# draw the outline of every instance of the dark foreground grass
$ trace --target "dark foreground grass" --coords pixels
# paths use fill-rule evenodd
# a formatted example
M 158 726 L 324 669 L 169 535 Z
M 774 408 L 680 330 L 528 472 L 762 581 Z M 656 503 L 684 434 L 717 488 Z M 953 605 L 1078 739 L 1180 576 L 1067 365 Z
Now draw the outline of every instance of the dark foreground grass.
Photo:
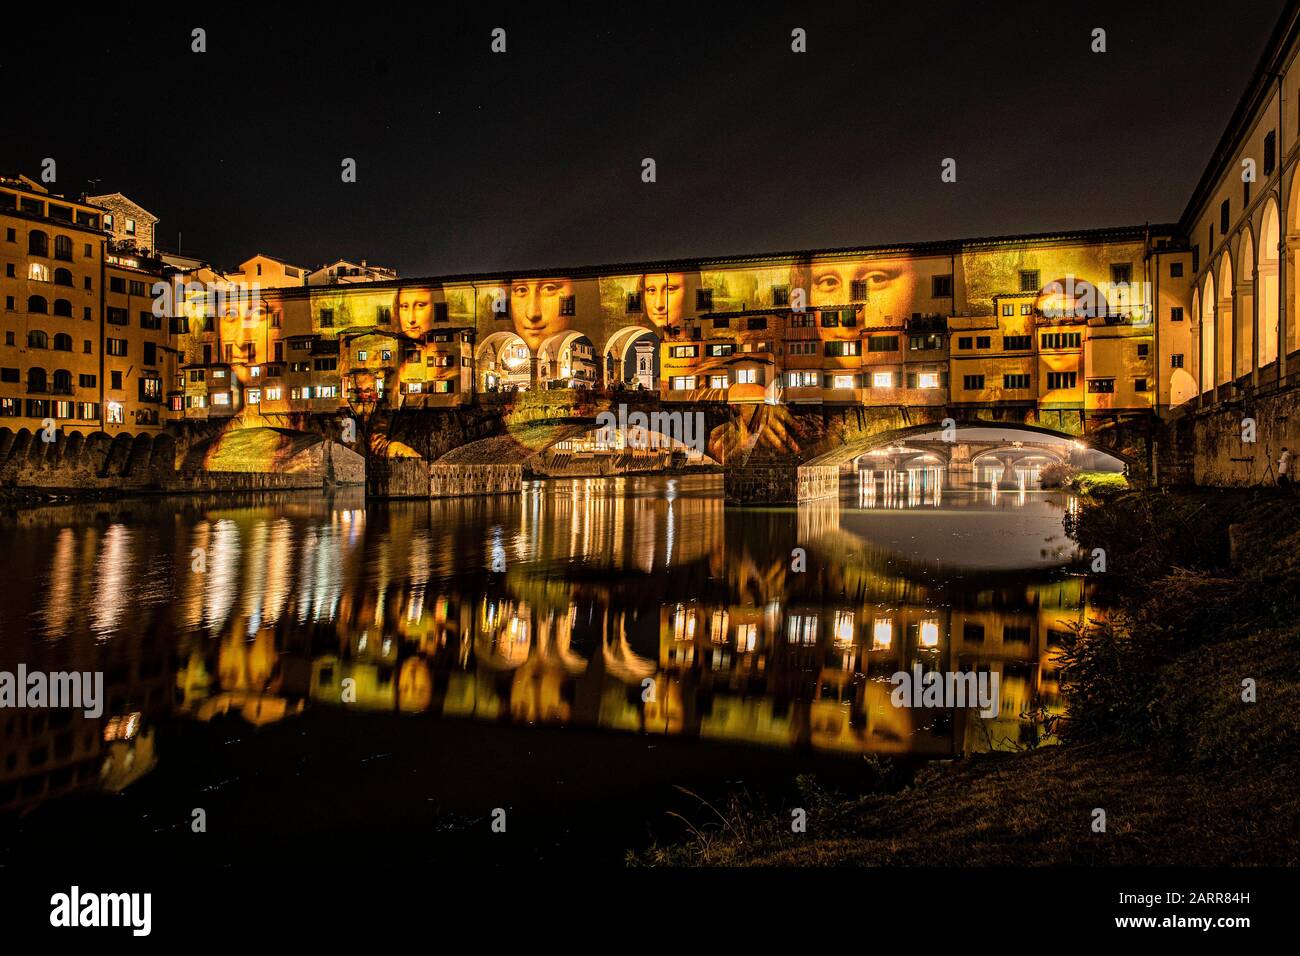
M 1112 752 L 1094 744 L 1046 748 L 1021 755 L 979 757 L 927 769 L 914 785 L 896 793 L 828 801 L 825 810 L 810 810 L 807 834 L 790 833 L 788 809 L 739 802 L 720 809 L 721 817 L 702 807 L 698 831 L 679 844 L 655 847 L 631 859 L 641 865 L 731 866 L 919 865 L 1296 865 L 1300 807 L 1296 762 L 1224 774 L 1168 765 L 1145 751 Z M 1106 810 L 1106 832 L 1093 832 L 1093 810 Z
M 1074 531 L 1084 548 L 1106 547 L 1112 573 L 1107 580 L 1116 613 L 1067 642 L 1061 680 L 1070 702 L 1064 745 L 1021 754 L 977 756 L 927 767 L 904 789 L 891 788 L 866 794 L 828 794 L 804 780 L 807 833 L 791 832 L 791 806 L 738 796 L 723 806 L 701 806 L 681 842 L 630 856 L 630 863 L 649 865 L 1300 865 L 1300 500 L 1249 491 L 1187 494 L 1135 493 L 1086 509 Z M 1094 809 L 1106 811 L 1105 833 L 1093 829 Z M 1243 700 L 1245 681 L 1253 682 L 1254 702 Z

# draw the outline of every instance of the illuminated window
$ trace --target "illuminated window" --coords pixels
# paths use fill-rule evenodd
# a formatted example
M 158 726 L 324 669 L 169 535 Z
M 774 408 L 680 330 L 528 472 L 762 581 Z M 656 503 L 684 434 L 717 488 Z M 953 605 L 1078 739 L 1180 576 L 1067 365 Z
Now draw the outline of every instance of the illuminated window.
M 839 611 L 836 615 L 834 638 L 837 643 L 851 643 L 854 636 L 854 627 L 855 623 L 854 612 L 850 611 Z
M 247 393 L 247 404 L 252 405 L 258 405 L 261 401 L 261 389 L 249 389 Z
M 712 375 L 710 378 L 710 387 L 724 389 L 729 387 L 729 383 L 728 376 L 724 374 L 719 375 Z
M 918 376 L 918 387 L 924 389 L 932 389 L 940 387 L 940 377 L 938 372 L 930 372 L 928 373 L 920 373 Z
M 751 368 L 737 369 L 737 383 L 751 384 L 756 382 L 756 370 Z
M 32 281 L 46 282 L 50 281 L 50 274 L 49 267 L 43 263 L 33 262 L 29 265 L 28 279 Z
M 787 639 L 789 644 L 802 644 L 806 646 L 816 645 L 819 615 L 811 614 L 806 615 L 796 614 L 789 617 L 787 629 Z
M 756 644 L 756 625 L 752 623 L 738 625 L 736 632 L 736 647 L 739 652 L 746 652 L 753 651 Z
M 920 646 L 927 648 L 934 648 L 938 646 L 939 640 L 939 626 L 937 621 L 923 621 L 920 626 L 919 637 Z
M 687 609 L 680 604 L 675 607 L 671 626 L 674 641 L 688 641 L 694 639 L 695 625 L 695 609 Z
M 695 376 L 675 376 L 670 379 L 670 386 L 672 390 L 693 390 L 696 386 L 696 380 Z
M 122 404 L 115 402 L 109 402 L 107 405 L 107 421 L 111 424 L 122 424 L 124 420 L 124 413 Z
M 872 631 L 872 650 L 887 650 L 892 646 L 893 634 L 893 624 L 892 619 L 877 619 L 873 624 Z
M 850 389 L 854 387 L 852 375 L 837 374 L 833 376 L 833 388 L 838 389 Z
M 229 392 L 218 392 L 211 396 L 213 404 L 219 406 L 228 406 L 231 402 L 231 397 Z
M 894 373 L 889 371 L 881 372 L 880 371 L 872 373 L 872 386 L 878 388 L 890 388 L 894 386 Z
M 282 397 L 282 387 L 278 386 L 270 387 L 265 390 L 265 398 L 269 401 L 279 401 Z

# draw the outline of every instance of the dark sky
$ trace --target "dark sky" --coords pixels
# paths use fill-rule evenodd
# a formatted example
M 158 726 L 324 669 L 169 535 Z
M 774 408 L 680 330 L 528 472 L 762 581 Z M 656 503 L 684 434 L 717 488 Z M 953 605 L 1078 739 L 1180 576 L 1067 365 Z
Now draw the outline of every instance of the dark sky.
M 45 156 L 58 160 L 57 192 L 80 193 L 95 178 L 101 191 L 123 191 L 162 218 L 160 240 L 228 266 L 259 250 L 310 267 L 342 255 L 395 266 L 406 276 L 937 239 L 1172 220 L 1178 218 L 1284 7 L 1283 0 L 1206 4 L 1185 2 L 859 3 L 837 4 L 611 4 L 589 13 L 582 4 L 534 3 L 520 12 L 495 4 L 364 5 L 272 4 L 240 10 L 126 4 L 27 36 L 0 53 L 0 88 L 23 93 L 6 111 L 0 169 L 36 175 Z M 496 25 L 507 29 L 508 53 L 492 55 L 488 35 Z M 207 29 L 208 53 L 190 53 L 190 29 Z M 808 53 L 789 52 L 793 27 L 808 30 Z M 1090 53 L 1092 28 L 1107 29 L 1108 53 Z M 342 158 L 358 160 L 358 183 L 341 183 Z M 959 182 L 941 183 L 940 162 L 955 157 Z M 657 160 L 658 182 L 641 182 L 642 158 Z

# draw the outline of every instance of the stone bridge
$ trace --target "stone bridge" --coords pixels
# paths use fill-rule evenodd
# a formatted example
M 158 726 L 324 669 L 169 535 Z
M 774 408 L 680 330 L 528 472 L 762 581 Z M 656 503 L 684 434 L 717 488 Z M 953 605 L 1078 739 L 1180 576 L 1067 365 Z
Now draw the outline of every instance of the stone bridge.
M 733 405 L 723 402 L 663 402 L 652 392 L 583 389 L 526 392 L 485 401 L 474 412 L 479 423 L 478 437 L 434 449 L 417 441 L 418 428 L 394 422 L 388 437 L 407 443 L 431 463 L 460 466 L 518 464 L 535 473 L 556 474 L 547 467 L 557 446 L 564 447 L 610 421 L 691 444 L 726 471 L 727 500 L 733 503 L 789 503 L 837 493 L 839 473 L 867 454 L 889 446 L 937 456 L 946 463 L 953 453 L 952 442 L 921 437 L 951 428 L 955 442 L 966 448 L 964 463 L 991 456 L 1013 471 L 1016 463 L 1033 454 L 1060 461 L 1062 453 L 1050 439 L 1106 452 L 1124 461 L 1132 474 L 1141 478 L 1151 472 L 1151 437 L 1160 427 L 1155 415 L 1085 421 L 1079 413 L 1006 406 L 841 406 Z M 1024 433 L 1021 440 L 975 441 L 959 438 L 962 429 L 991 427 Z

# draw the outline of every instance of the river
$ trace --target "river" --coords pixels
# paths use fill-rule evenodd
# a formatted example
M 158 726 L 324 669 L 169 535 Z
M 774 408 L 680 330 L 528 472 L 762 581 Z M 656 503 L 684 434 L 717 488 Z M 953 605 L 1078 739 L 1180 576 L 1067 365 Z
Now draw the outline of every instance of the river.
M 942 489 L 942 475 L 901 488 L 846 482 L 840 499 L 798 508 L 726 509 L 719 476 L 555 480 L 527 484 L 521 496 L 368 503 L 360 494 L 145 499 L 56 505 L 6 513 L 0 567 L 0 668 L 103 671 L 108 705 L 98 723 L 69 712 L 1 711 L 0 807 L 24 810 L 90 789 L 152 792 L 155 805 L 165 785 L 219 788 L 217 779 L 273 776 L 309 728 L 312 745 L 330 752 L 373 725 L 440 741 L 439 754 L 470 747 L 476 758 L 509 765 L 558 739 L 584 740 L 607 761 L 630 761 L 661 743 L 688 764 L 792 767 L 791 758 L 937 757 L 1037 743 L 1044 715 L 1062 712 L 1054 656 L 1061 632 L 1087 612 L 1083 578 L 1066 567 L 1075 553 L 1061 526 L 1068 495 L 1034 490 Z M 890 675 L 916 665 L 926 670 L 988 670 L 1000 674 L 999 715 L 983 720 L 969 711 L 900 709 L 890 705 Z M 221 727 L 221 741 L 248 743 L 218 772 L 202 725 Z M 392 774 L 421 772 L 425 756 L 388 754 Z

